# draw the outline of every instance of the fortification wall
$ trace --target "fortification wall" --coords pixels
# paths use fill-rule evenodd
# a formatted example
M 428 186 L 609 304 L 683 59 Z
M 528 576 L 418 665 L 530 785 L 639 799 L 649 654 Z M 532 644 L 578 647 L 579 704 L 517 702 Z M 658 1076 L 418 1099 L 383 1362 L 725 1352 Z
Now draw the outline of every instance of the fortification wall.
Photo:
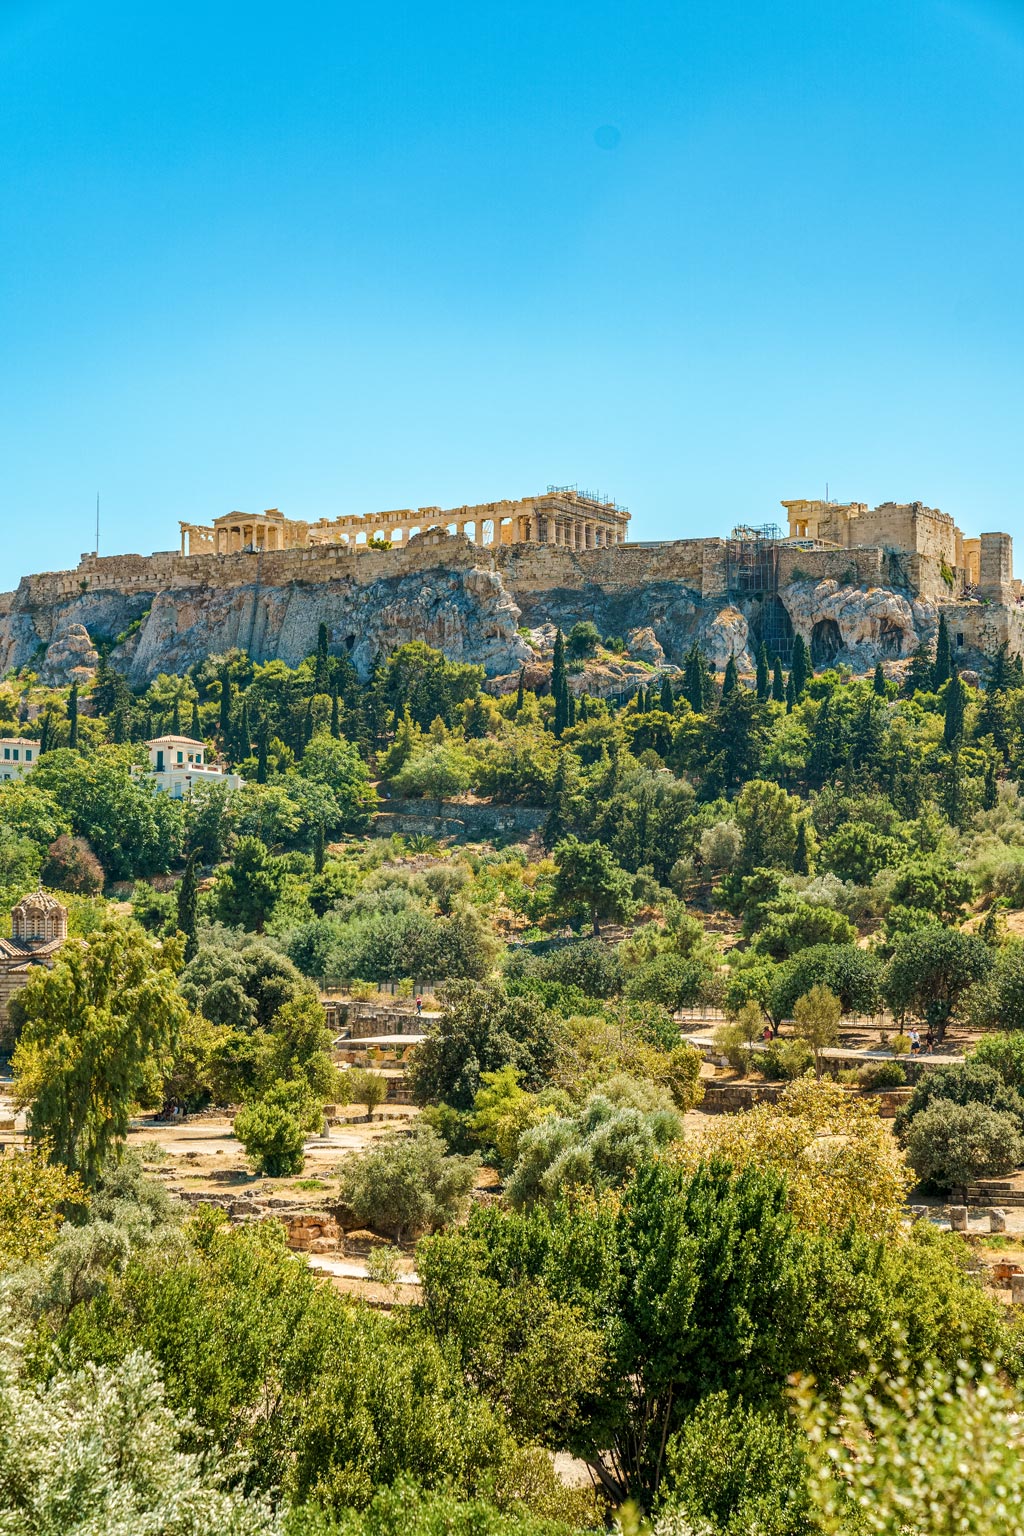
M 77 570 L 26 576 L 15 593 L 0 595 L 0 672 L 45 661 L 56 677 L 70 628 L 84 626 L 77 638 L 127 636 L 112 657 L 139 684 L 161 671 L 181 671 L 206 655 L 238 646 L 257 659 L 296 662 L 312 650 L 320 623 L 327 625 L 331 645 L 348 653 L 361 675 L 368 675 L 377 659 L 408 640 L 421 639 L 456 659 L 482 664 L 491 677 L 515 673 L 533 654 L 517 632 L 519 625 L 557 624 L 567 631 L 578 619 L 591 619 L 604 636 L 651 628 L 669 660 L 678 663 L 695 639 L 715 661 L 757 643 L 761 594 L 729 592 L 728 544 L 720 539 L 666 541 L 584 550 L 537 543 L 481 547 L 460 534 L 428 533 L 413 539 L 407 548 L 377 551 L 337 546 L 227 555 L 84 556 Z M 809 549 L 782 542 L 777 548 L 779 588 L 791 624 L 813 636 L 815 624 L 833 624 L 850 663 L 870 667 L 879 656 L 906 655 L 932 632 L 937 608 L 961 594 L 942 579 L 943 556 L 871 547 Z M 980 542 L 981 594 L 989 603 L 955 607 L 967 650 L 992 653 L 1004 640 L 1015 653 L 1024 652 L 1024 634 L 1009 577 L 1013 557 L 1007 535 L 985 535 Z

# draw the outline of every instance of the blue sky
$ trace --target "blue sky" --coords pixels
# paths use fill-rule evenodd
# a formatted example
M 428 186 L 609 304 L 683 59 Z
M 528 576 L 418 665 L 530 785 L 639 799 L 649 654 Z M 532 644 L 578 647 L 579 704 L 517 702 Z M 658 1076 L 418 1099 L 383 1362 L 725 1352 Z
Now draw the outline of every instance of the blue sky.
M 275 506 L 296 517 L 525 495 L 554 481 L 599 488 L 631 506 L 636 538 L 697 536 L 776 516 L 780 498 L 824 493 L 847 499 L 922 499 L 953 513 L 970 532 L 1006 528 L 1021 539 L 1024 6 L 1004 0 L 723 0 L 325 4 L 179 0 L 171 7 L 81 0 L 0 0 L 0 590 L 28 571 L 73 565 L 92 540 L 94 494 L 101 492 L 103 552 L 175 548 L 178 521 Z

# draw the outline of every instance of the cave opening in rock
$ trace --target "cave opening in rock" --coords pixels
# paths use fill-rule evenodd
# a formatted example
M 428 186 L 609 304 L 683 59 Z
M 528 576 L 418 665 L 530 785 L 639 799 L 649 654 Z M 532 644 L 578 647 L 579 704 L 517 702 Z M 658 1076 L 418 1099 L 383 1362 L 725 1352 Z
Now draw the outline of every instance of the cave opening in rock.
M 812 630 L 811 647 L 812 665 L 817 669 L 828 667 L 834 662 L 842 647 L 842 636 L 837 622 L 832 619 L 824 619 L 815 623 Z
M 897 658 L 903 654 L 905 643 L 905 631 L 900 625 L 891 619 L 883 618 L 880 624 L 879 644 L 884 654 Z

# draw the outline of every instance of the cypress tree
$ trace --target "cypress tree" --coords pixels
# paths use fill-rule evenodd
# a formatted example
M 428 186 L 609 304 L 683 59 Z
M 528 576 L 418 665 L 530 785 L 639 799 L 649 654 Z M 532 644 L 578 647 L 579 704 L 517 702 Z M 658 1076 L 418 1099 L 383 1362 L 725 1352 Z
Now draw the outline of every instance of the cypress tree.
M 318 875 L 323 872 L 325 860 L 325 834 L 323 822 L 318 822 L 314 830 L 313 859 L 314 873 Z
M 101 654 L 98 661 L 93 692 L 93 698 L 96 711 L 101 715 L 108 715 L 113 713 L 117 700 L 116 677 L 109 664 L 106 654 Z
M 791 675 L 794 686 L 796 700 L 799 701 L 803 696 L 811 670 L 807 647 L 802 635 L 797 634 L 794 639 L 792 654 Z
M 798 822 L 793 864 L 794 872 L 798 874 L 808 876 L 810 872 L 806 819 L 802 817 Z
M 837 723 L 834 718 L 831 695 L 827 695 L 820 706 L 813 729 L 811 750 L 808 761 L 808 775 L 813 786 L 819 788 L 825 784 L 838 764 L 840 755 Z
M 771 693 L 774 701 L 780 703 L 785 702 L 785 687 L 782 664 L 780 656 L 776 655 L 773 665 Z
M 887 694 L 887 690 L 886 681 L 882 666 L 881 661 L 877 661 L 875 666 L 873 676 L 873 681 L 872 685 L 874 694 L 884 698 Z
M 713 698 L 713 683 L 707 663 L 697 643 L 694 641 L 684 657 L 683 695 L 695 713 L 704 713 Z
M 999 647 L 992 663 L 987 688 L 987 692 L 997 692 L 1010 686 L 1010 673 L 1007 643 L 1003 642 Z
M 983 809 L 988 810 L 994 809 L 998 800 L 998 792 L 996 759 L 990 756 L 987 761 L 985 770 L 982 803 Z
M 768 699 L 770 691 L 769 660 L 766 645 L 763 641 L 757 654 L 755 691 L 758 700 L 763 702 Z
M 920 691 L 928 692 L 932 690 L 934 665 L 928 647 L 923 642 L 915 651 L 908 672 L 905 687 L 909 697 Z
M 525 664 L 521 667 L 519 675 L 515 708 L 517 716 L 521 712 L 524 706 L 525 696 L 525 683 L 526 669 Z
M 575 725 L 577 717 L 577 709 L 575 697 L 571 691 L 567 689 L 566 697 L 567 699 L 567 726 L 571 727 Z
M 589 712 L 588 697 L 585 693 L 580 699 L 578 713 L 578 719 L 580 723 L 585 723 L 589 718 Z
M 39 741 L 39 755 L 40 757 L 49 750 L 50 745 L 51 727 L 51 711 L 47 709 L 43 717 Z
M 950 638 L 945 614 L 941 612 L 938 627 L 935 658 L 932 671 L 932 687 L 935 692 L 951 677 L 953 668 Z
M 202 731 L 200 713 L 198 700 L 193 701 L 190 731 L 191 735 L 194 740 L 202 740 Z
M 662 678 L 660 697 L 660 706 L 661 710 L 671 714 L 674 710 L 674 697 L 671 679 L 667 673 Z
M 112 719 L 112 739 L 115 744 L 123 744 L 127 739 L 127 732 L 124 707 L 119 705 L 115 710 Z
M 76 681 L 71 688 L 68 706 L 69 746 L 72 750 L 77 750 L 78 744 L 78 685 Z
M 326 624 L 321 622 L 318 629 L 318 635 L 313 689 L 316 694 L 328 693 L 330 660 L 328 650 L 328 633 Z
M 181 732 L 180 703 L 180 694 L 176 694 L 174 700 L 171 722 L 171 733 L 176 736 L 180 736 Z
M 962 740 L 964 728 L 964 713 L 965 709 L 964 686 L 961 679 L 954 671 L 948 682 L 945 699 L 943 740 L 947 748 L 952 749 L 958 746 Z
M 566 682 L 565 644 L 564 635 L 559 627 L 556 633 L 554 645 L 551 679 L 551 692 L 557 703 Z
M 231 735 L 231 688 L 229 668 L 226 664 L 222 667 L 220 680 L 221 684 L 220 705 L 219 711 L 220 717 L 220 732 L 222 744 L 226 747 L 230 741 Z
M 259 724 L 257 734 L 257 783 L 266 784 L 268 775 L 268 758 L 269 728 L 267 720 L 263 718 Z
M 332 703 L 330 725 L 330 735 L 336 740 L 341 739 L 340 720 L 339 697 L 336 688 L 332 693 Z
M 251 752 L 251 735 L 248 705 L 247 701 L 243 699 L 239 716 L 239 726 L 236 741 L 236 760 L 241 761 L 247 758 Z
M 734 655 L 730 655 L 725 669 L 722 690 L 722 696 L 723 700 L 735 691 L 739 684 L 739 676 L 737 664 Z
M 198 920 L 198 881 L 197 876 L 198 850 L 193 850 L 187 861 L 185 871 L 177 891 L 177 927 L 185 936 L 184 958 L 187 963 L 195 956 L 198 946 L 197 936 Z
M 568 723 L 568 692 L 567 683 L 563 675 L 561 688 L 555 699 L 555 708 L 553 724 L 553 730 L 556 737 L 560 739 Z
M 796 690 L 792 672 L 791 672 L 787 680 L 786 687 L 786 710 L 787 714 L 792 714 L 796 699 Z
M 314 728 L 312 697 L 307 702 L 302 727 L 302 747 L 303 751 L 312 739 Z

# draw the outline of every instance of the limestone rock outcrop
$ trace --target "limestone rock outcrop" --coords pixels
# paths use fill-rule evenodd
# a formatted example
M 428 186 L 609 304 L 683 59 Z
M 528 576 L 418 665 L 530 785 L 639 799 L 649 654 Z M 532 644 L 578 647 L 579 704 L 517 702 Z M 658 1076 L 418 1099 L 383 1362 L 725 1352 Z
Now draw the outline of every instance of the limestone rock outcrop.
M 47 647 L 40 673 L 40 679 L 44 684 L 62 686 L 77 682 L 82 684 L 92 680 L 99 662 L 99 655 L 83 623 L 67 622 L 59 627 Z
M 734 657 L 740 670 L 750 670 L 753 666 L 750 648 L 750 629 L 747 617 L 735 606 L 727 604 L 705 615 L 698 628 L 696 637 L 713 670 L 724 670 L 730 658 Z
M 816 666 L 842 662 L 863 671 L 880 660 L 908 659 L 923 639 L 931 638 L 938 623 L 934 605 L 920 600 L 914 602 L 891 588 L 842 585 L 834 578 L 815 582 L 793 582 L 779 593 L 795 633 L 800 633 L 810 648 Z

